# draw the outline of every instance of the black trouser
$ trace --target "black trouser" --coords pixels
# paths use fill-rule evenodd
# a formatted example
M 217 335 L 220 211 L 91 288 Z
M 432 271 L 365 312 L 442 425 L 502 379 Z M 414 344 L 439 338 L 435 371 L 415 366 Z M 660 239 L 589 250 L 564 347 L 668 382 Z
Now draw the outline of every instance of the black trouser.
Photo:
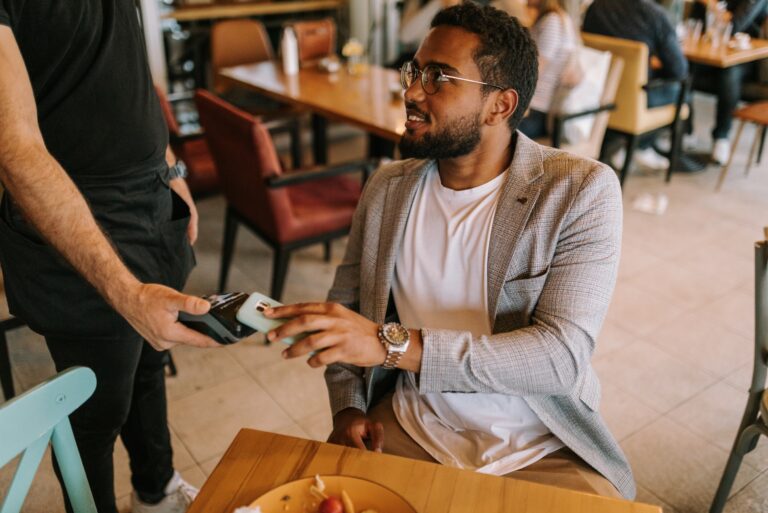
M 709 66 L 697 65 L 693 67 L 693 88 L 699 90 L 716 95 L 717 99 L 715 124 L 712 133 L 713 139 L 723 139 L 728 138 L 732 126 L 733 114 L 741 96 L 743 77 L 751 71 L 751 64 L 743 64 L 722 69 Z
M 173 475 L 172 452 L 167 419 L 164 373 L 165 353 L 156 351 L 137 334 L 113 339 L 70 339 L 47 337 L 46 341 L 58 371 L 77 365 L 90 367 L 95 373 L 98 385 L 92 397 L 69 417 L 99 513 L 116 513 L 113 468 L 113 451 L 116 438 L 120 435 L 129 455 L 133 487 L 143 501 L 153 503 L 163 499 L 165 486 Z

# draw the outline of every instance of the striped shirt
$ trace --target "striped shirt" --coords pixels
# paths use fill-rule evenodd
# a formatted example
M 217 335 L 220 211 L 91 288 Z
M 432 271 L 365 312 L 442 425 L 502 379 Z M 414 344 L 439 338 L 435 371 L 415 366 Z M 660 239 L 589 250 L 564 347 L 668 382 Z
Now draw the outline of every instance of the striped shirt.
M 542 112 L 549 112 L 554 95 L 559 84 L 563 72 L 573 51 L 578 44 L 577 31 L 569 17 L 554 12 L 550 12 L 539 19 L 531 29 L 531 34 L 537 46 L 540 60 L 539 69 L 539 77 L 535 92 L 530 105 L 532 109 Z

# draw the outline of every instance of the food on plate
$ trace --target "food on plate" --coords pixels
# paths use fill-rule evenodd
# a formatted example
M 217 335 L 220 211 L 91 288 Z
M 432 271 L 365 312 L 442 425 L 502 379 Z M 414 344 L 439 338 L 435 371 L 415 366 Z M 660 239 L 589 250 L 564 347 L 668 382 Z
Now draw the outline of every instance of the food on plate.
M 330 496 L 322 501 L 319 506 L 318 513 L 347 513 L 342 502 L 339 498 L 334 496 Z

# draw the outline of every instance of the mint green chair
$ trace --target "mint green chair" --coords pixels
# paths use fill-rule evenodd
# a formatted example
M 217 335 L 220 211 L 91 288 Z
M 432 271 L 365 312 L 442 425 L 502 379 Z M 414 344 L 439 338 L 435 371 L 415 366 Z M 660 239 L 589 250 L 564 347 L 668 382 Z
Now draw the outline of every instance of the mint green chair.
M 96 386 L 96 377 L 92 370 L 84 367 L 74 367 L 63 372 L 8 402 L 0 406 L 0 466 L 4 466 L 18 455 L 23 454 L 0 509 L 0 513 L 18 513 L 21 509 L 40 462 L 50 441 L 60 469 L 68 497 L 76 513 L 97 513 L 94 502 L 68 417 L 92 395 Z

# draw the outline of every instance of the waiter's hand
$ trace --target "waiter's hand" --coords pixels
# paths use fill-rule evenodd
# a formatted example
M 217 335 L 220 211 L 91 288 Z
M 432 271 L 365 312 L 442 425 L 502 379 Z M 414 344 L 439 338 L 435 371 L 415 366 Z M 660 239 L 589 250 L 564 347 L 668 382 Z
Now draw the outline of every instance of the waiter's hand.
M 386 357 L 386 350 L 379 340 L 377 324 L 337 303 L 303 303 L 267 309 L 263 314 L 269 318 L 291 318 L 291 320 L 269 333 L 267 338 L 272 342 L 302 333 L 311 333 L 307 337 L 295 343 L 283 352 L 285 358 L 294 358 L 316 352 L 307 362 L 313 368 L 340 362 L 366 367 L 382 365 Z
M 178 344 L 183 344 L 201 347 L 222 347 L 212 339 L 177 322 L 180 310 L 197 316 L 205 313 L 210 309 L 210 304 L 201 298 L 184 294 L 165 286 L 157 284 L 138 284 L 138 290 L 124 296 L 122 300 L 115 305 L 117 309 L 133 327 L 144 338 L 157 350 L 166 350 Z
M 191 245 L 194 245 L 198 236 L 198 213 L 190 191 L 188 186 L 183 178 L 176 178 L 170 181 L 169 185 L 184 201 L 188 206 L 190 213 L 190 220 L 187 232 L 189 240 Z
M 370 449 L 378 452 L 382 452 L 384 445 L 384 431 L 383 424 L 379 422 L 373 422 L 361 411 L 355 408 L 348 408 L 338 412 L 334 417 L 333 422 L 333 430 L 328 439 L 329 443 L 359 448 L 365 450 L 367 449 L 365 441 L 368 440 L 370 444 Z

